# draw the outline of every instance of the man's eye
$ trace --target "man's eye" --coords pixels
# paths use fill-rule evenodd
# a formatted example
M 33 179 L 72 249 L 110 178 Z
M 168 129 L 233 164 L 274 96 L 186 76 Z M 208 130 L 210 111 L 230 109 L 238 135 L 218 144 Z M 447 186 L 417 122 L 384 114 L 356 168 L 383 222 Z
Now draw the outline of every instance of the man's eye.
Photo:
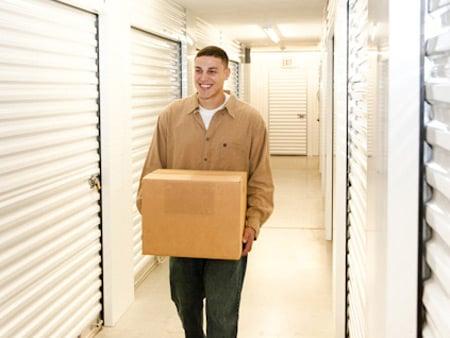
M 216 71 L 212 70 L 208 71 L 209 74 L 213 74 L 218 73 Z

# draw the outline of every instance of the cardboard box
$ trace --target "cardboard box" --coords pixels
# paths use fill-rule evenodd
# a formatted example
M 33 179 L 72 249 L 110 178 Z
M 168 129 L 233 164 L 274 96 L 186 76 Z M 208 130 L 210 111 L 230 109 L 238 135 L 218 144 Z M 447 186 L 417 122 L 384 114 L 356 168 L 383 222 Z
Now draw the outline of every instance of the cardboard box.
M 242 252 L 242 238 L 246 215 L 247 185 L 247 172 L 178 170 L 170 169 L 159 169 L 145 176 L 142 183 L 142 194 L 143 254 L 183 257 L 225 259 L 240 259 Z

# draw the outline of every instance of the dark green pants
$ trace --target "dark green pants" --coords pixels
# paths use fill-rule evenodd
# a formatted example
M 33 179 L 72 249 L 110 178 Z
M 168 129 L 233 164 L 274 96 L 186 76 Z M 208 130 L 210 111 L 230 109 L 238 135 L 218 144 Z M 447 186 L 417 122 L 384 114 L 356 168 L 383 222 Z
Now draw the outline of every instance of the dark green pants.
M 203 325 L 203 299 L 206 299 L 207 338 L 233 338 L 237 337 L 240 297 L 247 264 L 247 257 L 243 257 L 239 261 L 183 258 L 170 257 L 170 276 L 171 296 L 176 306 L 185 331 L 186 338 L 204 338 Z

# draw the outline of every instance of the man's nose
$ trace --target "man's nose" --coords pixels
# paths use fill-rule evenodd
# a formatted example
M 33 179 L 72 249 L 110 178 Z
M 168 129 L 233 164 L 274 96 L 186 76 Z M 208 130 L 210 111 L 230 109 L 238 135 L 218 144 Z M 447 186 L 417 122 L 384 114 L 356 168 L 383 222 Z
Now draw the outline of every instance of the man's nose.
M 202 72 L 200 76 L 200 80 L 202 81 L 206 79 L 207 79 L 207 75 L 206 72 Z

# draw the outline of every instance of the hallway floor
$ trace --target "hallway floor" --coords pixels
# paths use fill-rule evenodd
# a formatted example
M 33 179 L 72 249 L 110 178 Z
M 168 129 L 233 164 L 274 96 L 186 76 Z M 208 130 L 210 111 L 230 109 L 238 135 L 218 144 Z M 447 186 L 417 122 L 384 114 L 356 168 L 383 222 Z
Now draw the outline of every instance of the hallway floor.
M 333 338 L 331 306 L 331 242 L 324 240 L 322 201 L 320 190 L 320 181 L 317 158 L 277 156 L 271 158 L 275 184 L 275 211 L 271 218 L 264 226 L 249 258 L 241 305 L 239 329 L 239 338 Z M 168 259 L 156 268 L 136 290 L 136 300 L 114 328 L 104 328 L 96 337 L 103 338 L 116 338 L 120 337 L 179 338 L 185 337 L 174 307 L 170 300 L 168 277 Z

